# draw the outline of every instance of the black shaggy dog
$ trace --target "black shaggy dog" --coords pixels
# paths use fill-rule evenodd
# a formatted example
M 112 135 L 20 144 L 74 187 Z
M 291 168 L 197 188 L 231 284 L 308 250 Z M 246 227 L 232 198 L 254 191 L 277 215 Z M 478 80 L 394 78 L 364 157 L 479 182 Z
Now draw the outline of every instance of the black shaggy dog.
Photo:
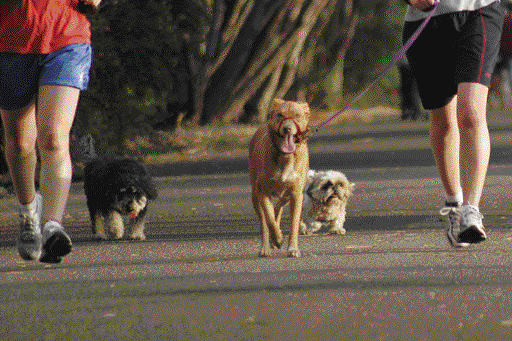
M 84 172 L 84 186 L 93 232 L 96 238 L 106 240 L 109 232 L 117 239 L 123 238 L 124 232 L 123 216 L 129 215 L 131 226 L 130 238 L 138 240 L 145 240 L 144 228 L 149 201 L 157 198 L 157 191 L 152 180 L 144 164 L 134 159 L 114 156 L 97 156 L 94 151 L 94 140 L 89 133 L 80 142 L 86 161 Z

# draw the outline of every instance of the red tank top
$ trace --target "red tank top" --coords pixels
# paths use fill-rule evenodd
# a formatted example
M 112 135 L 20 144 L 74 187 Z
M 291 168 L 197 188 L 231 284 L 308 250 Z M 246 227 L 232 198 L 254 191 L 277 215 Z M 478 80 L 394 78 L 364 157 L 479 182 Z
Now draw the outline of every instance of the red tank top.
M 91 44 L 90 24 L 86 16 L 77 10 L 78 0 L 0 0 L 0 52 L 32 53 L 47 54 L 53 52 L 71 44 Z

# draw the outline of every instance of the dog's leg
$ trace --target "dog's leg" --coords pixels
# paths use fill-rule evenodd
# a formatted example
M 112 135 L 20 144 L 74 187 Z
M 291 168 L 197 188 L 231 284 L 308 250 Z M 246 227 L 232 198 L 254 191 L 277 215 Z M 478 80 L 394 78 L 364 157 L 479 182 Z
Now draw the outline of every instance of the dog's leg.
M 346 233 L 346 231 L 343 226 L 344 226 L 345 218 L 345 214 L 342 214 L 339 218 L 331 222 L 331 227 L 329 232 L 332 234 L 345 235 Z
M 299 233 L 302 235 L 307 235 L 308 233 L 307 227 L 306 223 L 302 220 L 301 219 L 299 226 Z
M 147 209 L 147 205 L 139 214 L 136 218 L 131 219 L 132 226 L 131 229 L 130 237 L 131 239 L 143 241 L 147 239 L 144 233 L 145 224 Z
M 116 211 L 110 211 L 108 217 L 108 226 L 109 230 L 113 233 L 115 239 L 120 239 L 123 237 L 124 233 L 124 226 L 123 219 L 120 213 Z
M 276 219 L 274 206 L 270 197 L 264 197 L 262 201 L 263 212 L 270 231 L 270 235 L 272 243 L 272 247 L 277 249 L 281 248 L 284 238 L 282 232 L 280 228 L 279 223 Z
M 281 231 L 275 220 L 273 204 L 269 197 L 263 196 L 260 198 L 253 196 L 253 202 L 260 221 L 260 229 L 262 241 L 260 256 L 265 257 L 270 256 L 271 253 L 270 248 L 280 248 L 284 239 Z M 270 243 L 270 239 L 272 239 L 272 244 Z
M 282 217 L 282 215 L 284 211 L 284 207 L 288 204 L 289 200 L 288 198 L 280 198 L 276 204 L 275 206 L 274 213 L 275 220 L 277 224 L 277 225 L 280 229 L 280 224 Z
M 253 194 L 252 196 L 253 204 L 255 210 L 258 216 L 260 228 L 261 246 L 259 254 L 260 257 L 269 257 L 271 254 L 271 252 L 269 240 L 270 236 L 269 235 L 269 231 L 266 219 L 262 205 L 257 195 Z
M 93 207 L 89 199 L 88 198 L 87 203 L 88 209 L 91 223 L 91 227 L 93 235 L 97 234 L 96 233 L 97 215 L 97 211 L 95 207 Z
M 304 234 L 309 235 L 311 235 L 318 231 L 322 228 L 323 223 L 321 222 L 316 221 L 308 219 L 307 222 L 306 226 L 306 230 Z
M 107 240 L 108 238 L 107 234 L 105 233 L 104 224 L 104 218 L 102 214 L 98 212 L 93 213 L 95 214 L 91 214 L 92 224 L 93 225 L 94 237 L 100 240 Z
M 291 228 L 289 238 L 288 257 L 292 257 L 297 258 L 301 256 L 301 252 L 298 247 L 298 240 L 299 226 L 302 210 L 303 195 L 302 191 L 291 197 L 290 203 L 291 223 Z

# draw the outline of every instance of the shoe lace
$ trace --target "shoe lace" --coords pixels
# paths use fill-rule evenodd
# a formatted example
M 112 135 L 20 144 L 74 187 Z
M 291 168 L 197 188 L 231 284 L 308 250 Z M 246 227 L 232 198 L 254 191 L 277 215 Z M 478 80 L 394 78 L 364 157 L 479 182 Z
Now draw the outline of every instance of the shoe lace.
M 32 217 L 28 215 L 24 214 L 20 214 L 20 232 L 19 237 L 21 242 L 24 243 L 31 243 L 33 242 L 36 235 L 35 224 L 35 223 Z
M 479 220 L 481 222 L 482 219 L 483 221 L 483 215 L 476 209 L 472 207 L 468 207 L 468 208 L 464 210 L 463 209 L 461 213 L 462 215 L 462 219 L 465 221 L 469 222 L 470 224 L 475 222 L 475 220 Z
M 20 222 L 21 230 L 25 232 L 33 232 L 34 230 L 35 224 L 33 218 L 26 214 L 20 214 Z
M 450 206 L 446 206 L 446 207 L 441 208 L 440 212 L 439 210 L 440 215 L 445 216 L 447 215 L 449 219 L 451 227 L 455 225 L 454 224 L 458 223 L 458 222 L 460 218 L 460 209 L 457 207 Z

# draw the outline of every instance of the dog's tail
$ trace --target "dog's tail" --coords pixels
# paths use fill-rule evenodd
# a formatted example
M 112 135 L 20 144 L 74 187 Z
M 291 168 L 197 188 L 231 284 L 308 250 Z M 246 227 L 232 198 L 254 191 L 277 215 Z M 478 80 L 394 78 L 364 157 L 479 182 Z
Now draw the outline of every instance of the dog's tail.
M 80 154 L 84 162 L 88 162 L 97 157 L 97 154 L 96 154 L 94 145 L 95 141 L 91 134 L 89 133 L 84 136 L 83 136 L 79 142 L 79 146 Z

